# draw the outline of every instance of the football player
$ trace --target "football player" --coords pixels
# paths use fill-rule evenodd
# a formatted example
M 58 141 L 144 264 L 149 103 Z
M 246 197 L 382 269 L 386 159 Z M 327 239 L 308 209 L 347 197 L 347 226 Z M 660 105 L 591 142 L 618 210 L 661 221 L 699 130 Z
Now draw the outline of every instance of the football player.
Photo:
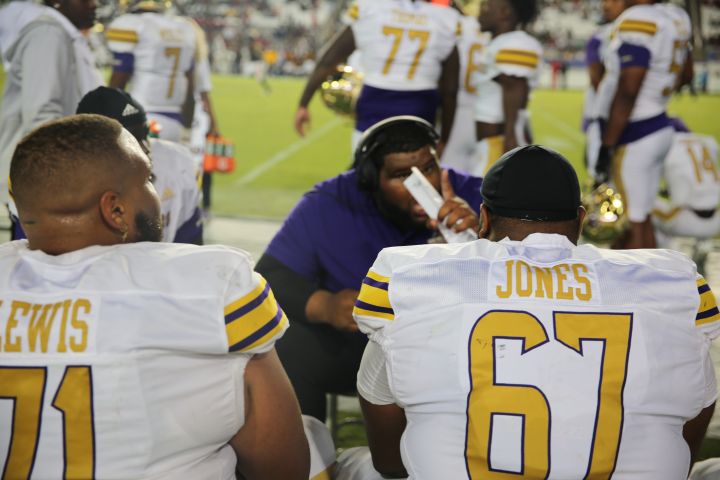
M 687 127 L 680 119 L 672 118 L 675 132 L 671 149 L 664 163 L 664 174 L 669 198 L 657 198 L 652 214 L 653 223 L 660 233 L 673 237 L 678 236 L 693 237 L 699 240 L 715 238 L 720 232 L 720 213 L 717 208 L 720 203 L 720 174 L 717 163 L 718 145 L 714 137 L 691 133 Z
M 10 173 L 17 206 L 29 240 L 0 245 L 0 326 L 4 333 L 0 349 L 0 467 L 7 478 L 195 478 L 235 479 L 236 468 L 243 479 L 308 480 L 310 457 L 297 402 L 273 347 L 289 324 L 263 277 L 253 271 L 249 254 L 232 248 L 156 243 L 161 237 L 160 201 L 153 185 L 151 162 L 135 138 L 116 121 L 97 115 L 78 115 L 46 123 L 20 142 L 14 154 Z
M 474 80 L 477 93 L 475 104 L 475 122 L 477 146 L 475 167 L 470 172 L 481 177 L 503 153 L 518 146 L 531 142 L 528 108 L 528 103 L 531 91 L 538 83 L 543 51 L 540 43 L 521 28 L 534 19 L 537 9 L 536 0 L 487 0 L 482 3 L 479 17 L 480 29 L 491 34 L 492 39 L 483 52 Z
M 370 336 L 358 376 L 358 387 L 374 466 L 386 478 L 508 478 L 561 479 L 600 478 L 657 480 L 686 478 L 692 458 L 703 437 L 717 397 L 717 387 L 709 350 L 711 341 L 720 334 L 720 316 L 713 293 L 687 256 L 669 250 L 617 251 L 577 244 L 584 215 L 576 171 L 562 155 L 538 146 L 526 146 L 507 153 L 489 171 L 482 185 L 481 240 L 462 244 L 397 247 L 383 250 L 364 280 L 354 312 L 359 328 Z
M 473 82 L 474 74 L 480 69 L 481 59 L 485 49 L 490 40 L 489 34 L 480 31 L 477 15 L 463 15 L 461 33 L 457 45 L 460 61 L 460 72 L 458 96 L 452 132 L 443 153 L 442 161 L 443 165 L 467 172 L 471 171 L 475 162 L 475 153 L 476 145 L 474 117 L 476 96 L 477 90 Z
M 438 148 L 440 153 L 450 137 L 456 108 L 459 70 L 459 57 L 455 43 L 460 31 L 460 14 L 456 9 L 420 0 L 355 0 L 346 15 L 347 26 L 331 42 L 320 56 L 316 67 L 307 82 L 301 97 L 294 121 L 296 131 L 302 136 L 311 120 L 308 106 L 312 97 L 323 81 L 357 48 L 361 53 L 364 84 L 357 103 L 353 150 L 364 130 L 381 120 L 398 115 L 415 115 L 435 125 L 438 105 L 441 111 L 441 133 Z
M 153 173 L 155 178 L 154 185 L 160 196 L 161 202 L 161 213 L 163 221 L 163 235 L 162 240 L 166 242 L 203 244 L 203 226 L 200 207 L 201 193 L 199 186 L 199 178 L 200 172 L 189 149 L 177 143 L 156 138 L 149 138 L 149 127 L 144 107 L 130 95 L 122 90 L 105 87 L 100 87 L 85 96 L 78 105 L 77 113 L 93 113 L 103 115 L 118 121 L 129 131 L 147 151 L 152 160 Z
M 678 9 L 671 10 L 651 0 L 628 0 L 629 8 L 614 22 L 614 36 L 605 59 L 606 72 L 598 91 L 596 116 L 603 123 L 602 144 L 597 154 L 596 179 L 601 183 L 611 177 L 626 202 L 630 227 L 624 248 L 654 248 L 656 243 L 650 215 L 658 190 L 662 164 L 672 145 L 674 132 L 666 112 L 668 103 L 680 80 L 688 54 L 690 35 L 690 21 L 686 12 Z
M 590 38 L 586 47 L 586 61 L 590 82 L 585 94 L 583 110 L 582 128 L 587 137 L 586 148 L 586 161 L 596 159 L 601 140 L 600 126 L 599 122 L 594 122 L 596 92 L 605 73 L 603 58 L 613 31 L 613 23 L 625 8 L 625 0 L 602 0 L 602 14 L 604 23 Z M 589 172 L 594 172 L 595 165 L 588 163 L 586 166 Z
M 149 119 L 160 125 L 160 138 L 178 142 L 187 142 L 185 129 L 191 125 L 192 113 L 187 111 L 190 104 L 188 96 L 193 96 L 193 67 L 197 53 L 197 36 L 194 28 L 188 20 L 165 12 L 165 3 L 160 1 L 137 1 L 131 5 L 129 12 L 113 20 L 107 30 L 108 45 L 114 56 L 113 70 L 109 83 L 110 87 L 125 89 L 129 86 L 129 91 L 147 110 Z

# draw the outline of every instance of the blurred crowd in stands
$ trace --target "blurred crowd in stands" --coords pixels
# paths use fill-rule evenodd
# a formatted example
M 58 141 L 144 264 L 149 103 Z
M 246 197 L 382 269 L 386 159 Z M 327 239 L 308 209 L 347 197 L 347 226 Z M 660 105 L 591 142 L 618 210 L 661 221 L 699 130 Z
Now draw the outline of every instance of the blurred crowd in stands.
M 312 71 L 316 52 L 338 30 L 343 13 L 349 6 L 351 0 L 226 0 L 222 2 L 215 0 L 174 0 L 173 5 L 182 14 L 194 17 L 205 30 L 209 39 L 211 64 L 215 73 L 249 75 L 256 75 L 260 68 L 265 75 L 303 76 Z M 600 0 L 544 0 L 544 6 L 532 28 L 533 33 L 543 44 L 553 85 L 562 87 L 564 75 L 569 69 L 584 67 L 586 42 L 601 21 Z M 704 63 L 720 62 L 720 0 L 700 0 L 700 32 L 704 43 L 701 61 L 696 58 L 697 81 L 706 83 L 709 69 Z M 115 11 L 107 11 L 108 21 Z M 672 0 L 684 4 L 685 0 Z

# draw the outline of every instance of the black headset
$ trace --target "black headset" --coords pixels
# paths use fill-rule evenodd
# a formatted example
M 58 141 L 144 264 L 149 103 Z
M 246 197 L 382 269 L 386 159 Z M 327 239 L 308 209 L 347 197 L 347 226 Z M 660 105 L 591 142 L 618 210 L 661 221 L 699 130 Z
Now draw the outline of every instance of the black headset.
M 372 191 L 377 190 L 378 186 L 378 178 L 379 174 L 378 167 L 373 160 L 374 153 L 388 140 L 385 134 L 388 127 L 395 126 L 401 123 L 409 123 L 420 128 L 422 132 L 426 134 L 429 141 L 435 147 L 440 138 L 438 133 L 430 123 L 419 117 L 408 115 L 389 117 L 375 124 L 365 131 L 358 145 L 355 150 L 353 165 L 356 171 L 358 185 L 361 190 Z

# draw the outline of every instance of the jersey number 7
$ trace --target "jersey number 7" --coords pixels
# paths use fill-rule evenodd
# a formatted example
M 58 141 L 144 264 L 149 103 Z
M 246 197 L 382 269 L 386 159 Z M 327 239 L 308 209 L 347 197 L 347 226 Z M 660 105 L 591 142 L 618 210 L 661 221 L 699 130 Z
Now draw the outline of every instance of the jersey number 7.
M 492 468 L 489 461 L 492 438 L 492 423 L 495 415 L 509 415 L 521 418 L 523 427 L 521 460 L 522 474 L 532 478 L 547 478 L 550 466 L 550 441 L 551 407 L 544 393 L 534 385 L 499 384 L 495 378 L 495 340 L 501 338 L 523 341 L 522 354 L 541 347 L 550 341 L 542 323 L 530 313 L 519 311 L 489 311 L 477 321 L 470 336 L 469 350 L 471 391 L 468 397 L 467 415 L 466 462 L 469 479 L 506 479 L 517 478 L 519 472 L 510 472 Z M 632 327 L 632 314 L 614 313 L 585 313 L 553 312 L 555 341 L 583 356 L 583 342 L 603 342 L 603 350 L 597 408 L 587 470 L 583 477 L 592 479 L 609 478 L 615 467 L 623 421 L 623 391 L 626 379 Z
M 41 430 L 41 422 L 48 370 L 44 367 L 0 367 L 0 400 L 9 400 L 13 402 L 12 427 L 9 446 L 1 478 L 30 478 L 35 461 Z M 64 454 L 65 462 L 61 478 L 94 478 L 95 468 L 95 441 L 94 434 L 91 366 L 68 366 L 50 404 L 62 415 Z M 7 425 L 6 420 L 0 420 L 0 424 Z

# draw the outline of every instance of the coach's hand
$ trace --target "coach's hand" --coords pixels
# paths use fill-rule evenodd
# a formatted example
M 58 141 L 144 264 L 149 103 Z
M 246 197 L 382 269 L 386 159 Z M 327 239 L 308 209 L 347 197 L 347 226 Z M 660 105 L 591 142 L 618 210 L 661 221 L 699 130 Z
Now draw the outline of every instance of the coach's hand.
M 596 165 L 594 178 L 596 185 L 609 182 L 610 177 L 610 170 L 613 153 L 613 149 L 606 145 L 602 145 L 599 150 Z
M 306 316 L 308 320 L 313 323 L 325 323 L 339 330 L 351 332 L 357 331 L 358 327 L 352 315 L 353 308 L 359 294 L 359 290 L 349 289 L 345 289 L 335 293 L 324 290 L 319 290 L 313 293 L 306 304 Z
M 309 127 L 311 123 L 311 117 L 309 111 L 306 107 L 300 106 L 297 110 L 295 114 L 294 123 L 294 127 L 296 131 L 301 137 L 305 137 L 305 132 L 306 126 Z
M 441 192 L 444 202 L 438 213 L 438 220 L 429 219 L 426 226 L 430 229 L 436 229 L 439 222 L 443 222 L 456 232 L 460 232 L 469 229 L 477 232 L 479 223 L 478 216 L 472 209 L 465 200 L 456 195 L 449 179 L 449 174 L 447 170 L 443 169 L 441 173 Z

